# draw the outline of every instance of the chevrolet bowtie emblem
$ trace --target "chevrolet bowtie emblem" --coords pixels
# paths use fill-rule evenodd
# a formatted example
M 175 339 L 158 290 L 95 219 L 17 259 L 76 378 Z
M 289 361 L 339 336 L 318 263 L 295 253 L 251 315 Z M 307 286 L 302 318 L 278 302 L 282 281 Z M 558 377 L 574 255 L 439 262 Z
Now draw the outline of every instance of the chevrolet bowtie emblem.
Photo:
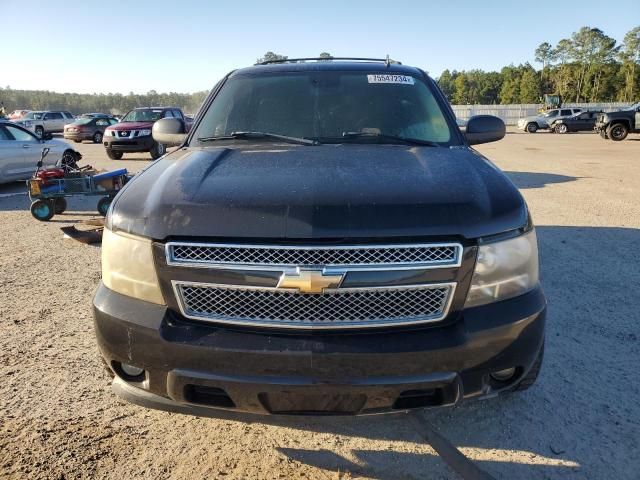
M 298 273 L 283 273 L 277 286 L 278 288 L 287 289 L 295 289 L 302 293 L 321 294 L 327 288 L 336 288 L 340 286 L 344 276 L 343 274 L 329 274 L 325 275 L 322 270 L 307 270 L 299 269 Z

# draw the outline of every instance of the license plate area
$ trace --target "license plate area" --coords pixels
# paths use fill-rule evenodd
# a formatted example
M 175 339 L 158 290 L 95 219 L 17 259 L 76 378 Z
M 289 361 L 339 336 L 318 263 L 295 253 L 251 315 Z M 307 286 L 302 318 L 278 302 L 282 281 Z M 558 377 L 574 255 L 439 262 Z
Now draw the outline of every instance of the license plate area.
M 290 391 L 286 392 L 259 393 L 258 397 L 261 403 L 266 410 L 273 414 L 290 415 L 353 415 L 358 413 L 364 406 L 368 397 L 363 394 L 345 394 L 329 393 L 325 394 L 321 393 L 314 394 L 300 393 Z

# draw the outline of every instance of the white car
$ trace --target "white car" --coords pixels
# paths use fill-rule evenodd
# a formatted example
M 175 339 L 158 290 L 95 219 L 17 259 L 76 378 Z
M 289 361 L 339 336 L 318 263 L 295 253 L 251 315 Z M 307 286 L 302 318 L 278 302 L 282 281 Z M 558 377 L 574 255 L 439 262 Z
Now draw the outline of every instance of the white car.
M 50 149 L 49 153 L 44 160 L 44 166 L 53 166 L 66 154 L 76 154 L 72 147 L 62 140 L 53 139 L 47 134 L 43 140 L 26 129 L 14 123 L 6 121 L 0 121 L 0 183 L 24 180 L 30 178 L 37 168 L 37 163 L 41 157 L 42 149 L 46 147 Z
M 33 111 L 28 113 L 16 123 L 26 128 L 41 137 L 46 133 L 59 133 L 64 131 L 64 126 L 74 121 L 75 119 L 71 113 L 66 111 Z
M 525 117 L 519 119 L 517 125 L 519 129 L 530 133 L 534 133 L 541 129 L 549 129 L 552 122 L 562 118 L 566 118 L 579 113 L 582 112 L 582 108 L 559 108 L 557 109 L 553 109 L 538 115 Z

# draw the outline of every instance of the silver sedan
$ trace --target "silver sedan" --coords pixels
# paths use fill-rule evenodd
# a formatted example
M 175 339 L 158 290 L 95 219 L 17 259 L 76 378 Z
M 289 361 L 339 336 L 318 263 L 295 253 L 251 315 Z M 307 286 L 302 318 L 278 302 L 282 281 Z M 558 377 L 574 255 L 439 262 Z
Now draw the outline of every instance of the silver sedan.
M 0 183 L 4 183 L 29 179 L 37 168 L 37 163 L 40 159 L 43 148 L 48 147 L 50 151 L 44 161 L 44 166 L 51 166 L 56 164 L 66 152 L 73 152 L 73 148 L 66 142 L 51 138 L 48 134 L 45 139 L 41 139 L 31 132 L 20 126 L 10 122 L 0 121 Z

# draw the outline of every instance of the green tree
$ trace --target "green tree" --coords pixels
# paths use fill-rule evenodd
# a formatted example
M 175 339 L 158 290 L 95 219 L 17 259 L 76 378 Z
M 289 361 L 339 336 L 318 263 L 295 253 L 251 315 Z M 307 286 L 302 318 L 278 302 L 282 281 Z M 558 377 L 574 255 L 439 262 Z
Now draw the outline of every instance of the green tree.
M 539 88 L 540 84 L 538 76 L 534 69 L 530 65 L 526 64 L 524 69 L 520 78 L 519 94 L 520 98 L 519 103 L 528 104 L 538 103 L 540 98 L 540 92 Z
M 501 71 L 502 78 L 503 80 L 499 95 L 500 104 L 514 104 L 519 102 L 520 98 L 520 74 L 517 68 L 511 65 L 507 67 L 504 67 Z
M 261 63 L 269 61 L 285 60 L 288 59 L 288 56 L 283 55 L 275 53 L 271 51 L 269 51 L 265 53 L 263 57 L 257 59 L 255 63 Z
M 452 99 L 454 104 L 462 105 L 470 103 L 468 96 L 468 85 L 467 76 L 464 72 L 460 72 L 457 76 L 454 81 L 454 90 Z
M 453 74 L 447 69 L 442 72 L 442 73 L 437 82 L 440 88 L 443 92 L 447 99 L 450 101 L 452 100 L 455 89 L 454 81 L 456 76 L 457 76 L 457 72 L 454 70 Z
M 640 70 L 637 65 L 640 63 L 640 25 L 629 31 L 624 37 L 622 49 L 620 50 L 619 57 L 622 63 L 621 70 L 623 74 L 625 86 L 621 93 L 621 99 L 624 101 L 634 101 L 636 94 L 636 84 L 639 82 L 637 77 Z

